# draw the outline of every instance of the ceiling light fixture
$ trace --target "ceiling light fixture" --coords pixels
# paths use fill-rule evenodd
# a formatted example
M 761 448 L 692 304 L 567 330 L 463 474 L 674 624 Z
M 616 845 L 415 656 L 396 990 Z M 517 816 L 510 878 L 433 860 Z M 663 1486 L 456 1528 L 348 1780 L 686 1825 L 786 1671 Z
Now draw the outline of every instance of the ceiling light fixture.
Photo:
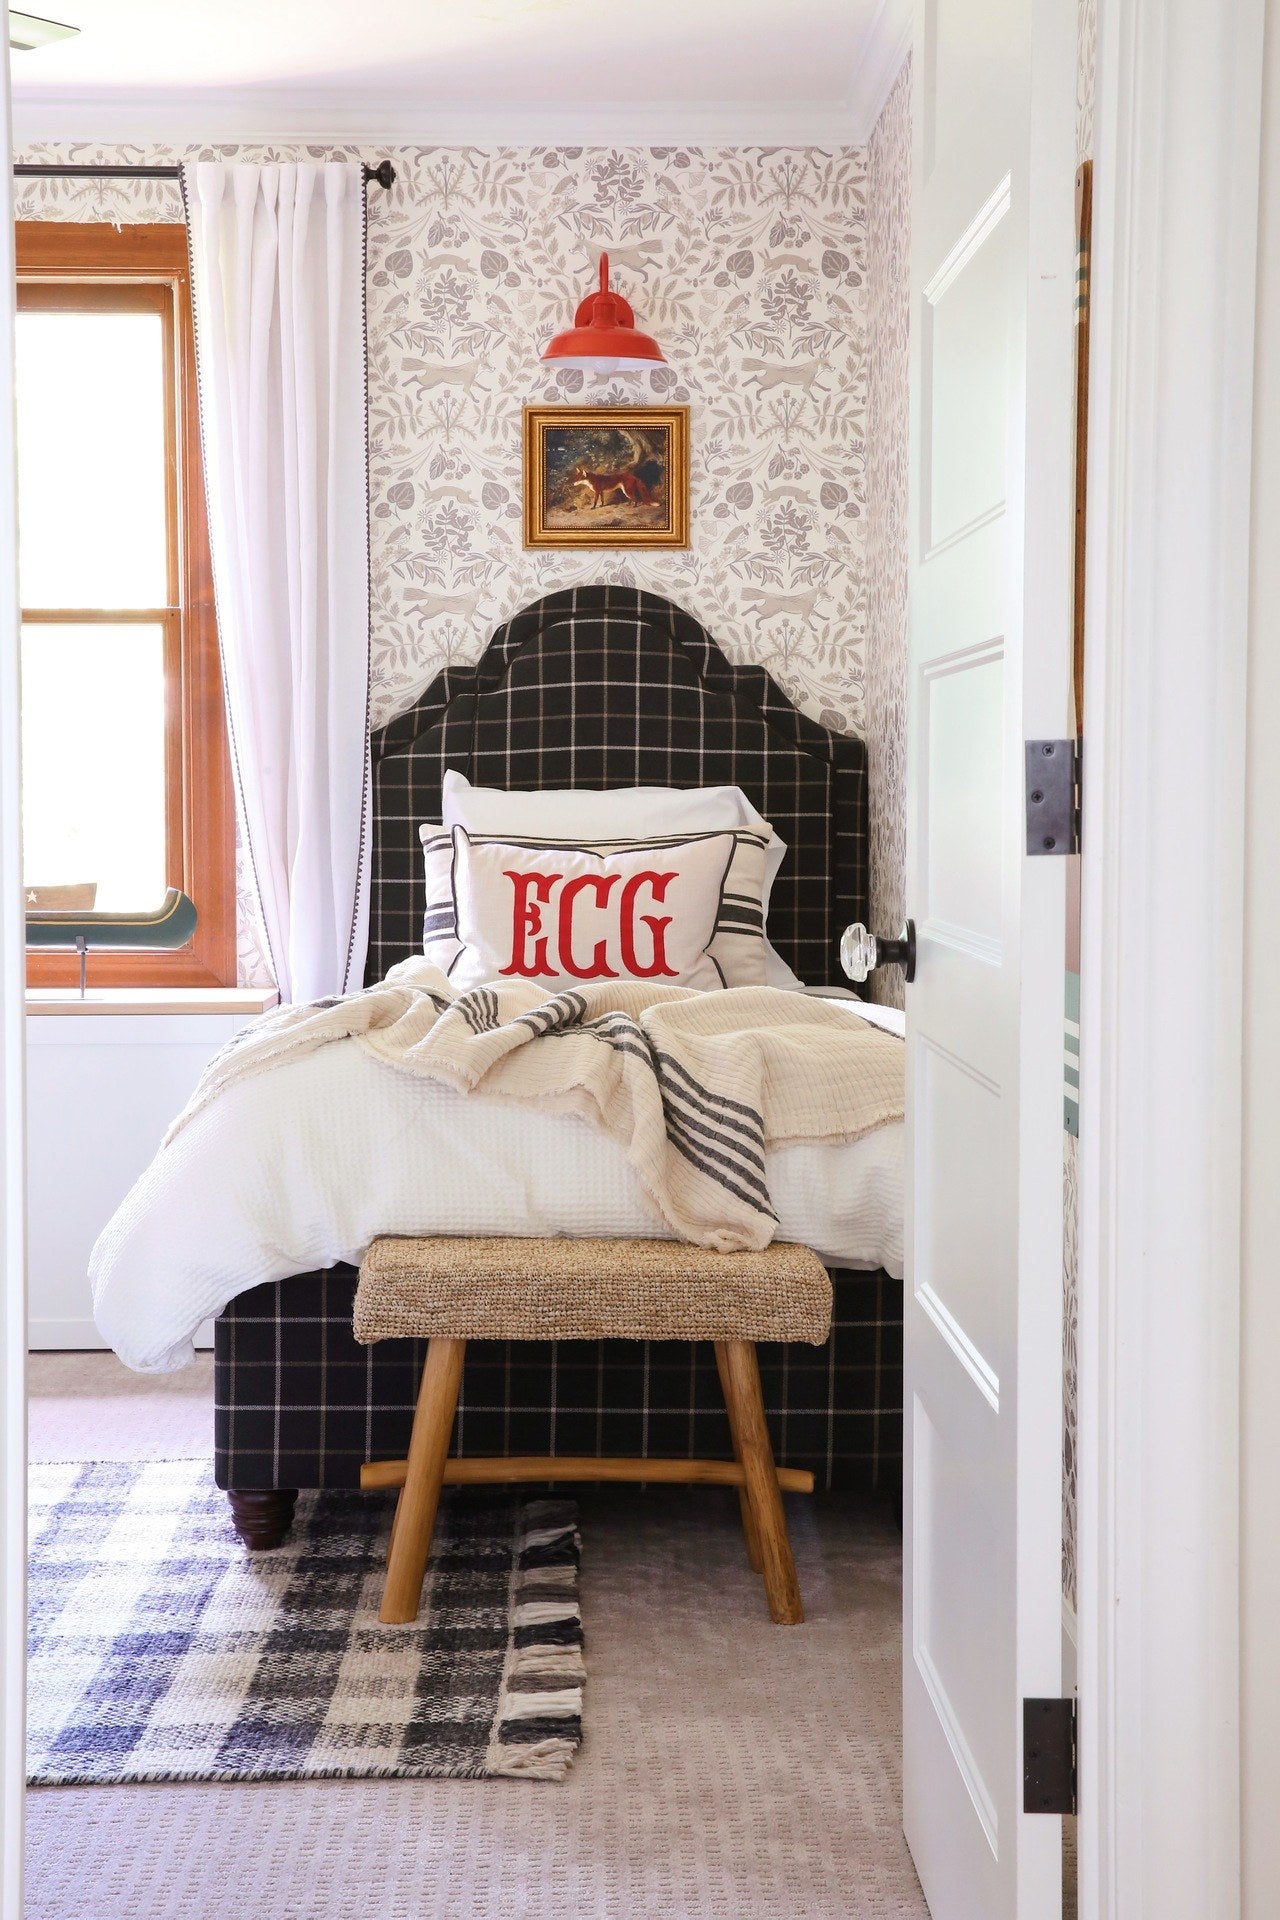
M 608 253 L 601 252 L 599 264 L 599 289 L 579 303 L 572 328 L 553 337 L 540 358 L 561 368 L 573 368 L 603 376 L 619 373 L 643 372 L 667 362 L 655 339 L 637 330 L 631 304 L 610 288 Z
M 80 29 L 36 16 L 10 10 L 9 15 L 9 45 L 12 50 L 32 51 L 61 40 L 79 35 Z

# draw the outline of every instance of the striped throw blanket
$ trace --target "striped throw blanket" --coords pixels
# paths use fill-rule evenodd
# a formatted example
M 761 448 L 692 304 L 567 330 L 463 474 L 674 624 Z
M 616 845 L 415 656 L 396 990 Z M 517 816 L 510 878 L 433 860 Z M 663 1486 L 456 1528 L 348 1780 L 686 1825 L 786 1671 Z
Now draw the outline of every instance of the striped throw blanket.
M 353 1040 L 397 1070 L 445 1083 L 458 1091 L 531 1108 L 578 1114 L 621 1143 L 642 1184 L 677 1238 L 726 1252 L 762 1248 L 778 1225 L 766 1184 L 765 1146 L 802 1141 L 847 1141 L 902 1118 L 905 1101 L 902 1042 L 858 1018 L 853 1009 L 761 986 L 706 993 L 648 983 L 596 982 L 551 996 L 522 980 L 458 992 L 435 966 L 417 957 L 394 967 L 384 982 L 354 995 L 277 1009 L 241 1032 L 215 1057 L 165 1142 L 226 1087 L 323 1045 Z

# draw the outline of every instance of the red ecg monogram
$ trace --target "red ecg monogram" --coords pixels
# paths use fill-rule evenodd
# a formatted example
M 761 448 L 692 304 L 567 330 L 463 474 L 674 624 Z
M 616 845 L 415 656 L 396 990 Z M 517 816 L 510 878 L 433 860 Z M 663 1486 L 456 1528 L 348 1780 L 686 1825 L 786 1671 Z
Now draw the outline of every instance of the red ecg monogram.
M 584 965 L 575 957 L 573 920 L 577 902 L 584 893 L 592 892 L 596 909 L 604 909 L 622 876 L 587 874 L 569 879 L 562 887 L 553 921 L 558 960 L 551 960 L 549 914 L 544 919 L 543 908 L 550 906 L 553 890 L 564 878 L 563 874 L 524 870 L 503 870 L 514 887 L 512 958 L 501 974 L 531 977 L 565 974 L 581 979 L 619 978 L 618 972 L 607 964 L 607 940 L 598 941 Z M 640 889 L 650 887 L 654 903 L 662 905 L 668 884 L 678 876 L 674 873 L 637 872 L 623 883 L 619 901 L 619 938 L 622 962 L 628 976 L 677 978 L 677 971 L 666 963 L 665 938 L 672 917 L 636 912 Z M 651 964 L 642 965 L 636 949 L 636 919 L 651 931 L 652 947 Z

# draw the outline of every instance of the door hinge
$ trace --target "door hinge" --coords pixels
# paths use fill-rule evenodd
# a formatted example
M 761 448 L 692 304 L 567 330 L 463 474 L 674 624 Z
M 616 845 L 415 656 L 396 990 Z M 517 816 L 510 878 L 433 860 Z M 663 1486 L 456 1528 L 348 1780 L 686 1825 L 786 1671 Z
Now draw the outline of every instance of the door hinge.
M 1030 1698 L 1023 1700 L 1024 1773 L 1024 1812 L 1061 1815 L 1076 1814 L 1077 1758 L 1076 1754 L 1077 1708 L 1076 1699 Z
M 1026 852 L 1030 855 L 1066 855 L 1080 851 L 1080 783 L 1081 763 L 1079 745 L 1072 739 L 1025 741 Z

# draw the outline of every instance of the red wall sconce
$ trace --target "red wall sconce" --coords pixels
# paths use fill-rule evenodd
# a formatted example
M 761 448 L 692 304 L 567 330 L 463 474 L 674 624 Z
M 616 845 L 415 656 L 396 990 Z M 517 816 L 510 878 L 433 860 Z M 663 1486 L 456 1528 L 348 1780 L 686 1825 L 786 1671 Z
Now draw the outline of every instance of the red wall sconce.
M 608 254 L 602 251 L 599 263 L 599 289 L 579 303 L 572 328 L 553 337 L 540 358 L 559 367 L 570 367 L 600 375 L 640 372 L 667 362 L 655 339 L 637 329 L 631 304 L 610 288 Z

